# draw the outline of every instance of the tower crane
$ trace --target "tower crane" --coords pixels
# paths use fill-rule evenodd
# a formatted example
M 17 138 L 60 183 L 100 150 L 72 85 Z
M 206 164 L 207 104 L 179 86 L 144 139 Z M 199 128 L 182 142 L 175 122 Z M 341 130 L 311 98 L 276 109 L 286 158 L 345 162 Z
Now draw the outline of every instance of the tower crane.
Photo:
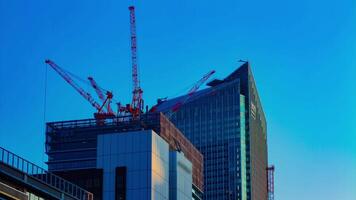
M 102 105 L 101 105 L 94 100 L 92 96 L 77 84 L 71 77 L 68 73 L 51 60 L 46 60 L 45 63 L 52 67 L 65 81 L 69 84 L 84 98 L 98 111 L 94 113 L 94 117 L 97 119 L 105 119 L 105 118 L 114 116 L 114 114 L 109 111 L 110 112 L 104 112 L 103 108 L 108 100 L 109 102 L 113 96 L 111 95 L 107 95 L 106 99 Z
M 140 115 L 143 109 L 143 105 L 144 103 L 142 97 L 143 90 L 141 89 L 138 71 L 137 56 L 137 46 L 136 27 L 135 7 L 131 6 L 129 7 L 130 15 L 130 25 L 131 45 L 131 53 L 132 71 L 133 91 L 132 90 L 133 95 L 131 104 L 129 107 L 129 111 L 132 115 L 134 119 L 135 118 Z

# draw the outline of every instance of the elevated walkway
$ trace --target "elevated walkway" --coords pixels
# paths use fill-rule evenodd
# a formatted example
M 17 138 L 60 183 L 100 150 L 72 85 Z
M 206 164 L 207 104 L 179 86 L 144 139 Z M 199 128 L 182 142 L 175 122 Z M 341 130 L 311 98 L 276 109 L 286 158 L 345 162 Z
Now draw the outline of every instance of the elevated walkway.
M 4 183 L 8 182 L 17 188 L 22 188 L 26 191 L 30 191 L 46 199 L 61 200 L 93 200 L 93 194 L 74 184 L 56 175 L 51 173 L 44 169 L 28 161 L 5 149 L 0 147 L 0 181 Z

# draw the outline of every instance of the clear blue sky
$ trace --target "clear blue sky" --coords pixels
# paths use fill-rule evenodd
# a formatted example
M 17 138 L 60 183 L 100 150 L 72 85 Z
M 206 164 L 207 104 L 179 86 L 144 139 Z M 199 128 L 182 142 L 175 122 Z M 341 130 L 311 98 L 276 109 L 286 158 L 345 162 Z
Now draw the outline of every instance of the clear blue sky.
M 334 200 L 356 200 L 356 23 L 356 2 L 351 0 L 332 1 L 328 0 L 310 0 L 288 1 L 283 0 L 255 1 L 228 0 L 224 1 L 160 1 L 137 1 L 138 44 L 140 73 L 146 102 L 152 104 L 157 97 L 172 96 L 184 93 L 187 88 L 210 69 L 217 70 L 215 77 L 222 78 L 237 68 L 239 59 L 250 59 L 268 123 L 269 162 L 276 165 L 276 199 L 293 200 Z M 51 58 L 61 66 L 84 78 L 88 75 L 93 75 L 102 87 L 114 90 L 115 98 L 129 103 L 131 96 L 131 89 L 128 10 L 129 1 L 52 1 L 0 0 L 0 145 L 44 167 L 44 122 L 49 121 L 85 118 L 91 117 L 94 110 L 52 70 L 48 68 L 48 76 L 46 116 L 44 120 L 44 91 L 45 69 L 44 59 Z

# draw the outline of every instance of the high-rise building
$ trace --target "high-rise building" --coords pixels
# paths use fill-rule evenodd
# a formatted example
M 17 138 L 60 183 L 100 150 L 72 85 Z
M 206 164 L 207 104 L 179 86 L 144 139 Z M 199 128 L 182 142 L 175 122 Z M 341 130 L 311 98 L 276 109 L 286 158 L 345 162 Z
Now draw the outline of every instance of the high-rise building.
M 267 149 L 266 120 L 258 94 L 255 82 L 248 62 L 245 62 L 242 66 L 225 78 L 221 80 L 216 79 L 208 83 L 208 88 L 197 92 L 191 97 L 184 104 L 170 119 L 176 126 L 194 145 L 204 155 L 204 199 L 209 200 L 228 200 L 232 199 L 245 200 L 267 200 Z M 178 97 L 171 100 L 160 102 L 158 106 L 158 111 L 166 112 L 183 97 Z
M 94 194 L 94 199 L 115 200 L 164 200 L 173 199 L 182 200 L 201 199 L 203 188 L 203 156 L 176 127 L 161 113 L 141 114 L 138 119 L 132 119 L 132 116 L 125 116 L 106 119 L 88 119 L 47 123 L 46 140 L 46 148 L 48 156 L 48 170 L 81 186 Z

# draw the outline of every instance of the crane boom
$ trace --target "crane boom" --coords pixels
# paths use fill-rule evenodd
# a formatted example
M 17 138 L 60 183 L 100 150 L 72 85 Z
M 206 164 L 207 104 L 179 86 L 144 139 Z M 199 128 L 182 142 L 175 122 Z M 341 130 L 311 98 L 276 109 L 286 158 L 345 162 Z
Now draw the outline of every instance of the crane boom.
M 171 118 L 173 114 L 179 110 L 183 104 L 187 102 L 200 87 L 203 84 L 215 73 L 215 70 L 213 70 L 211 71 L 205 75 L 197 82 L 194 85 L 185 96 L 183 99 L 174 104 L 171 108 L 166 114 L 167 118 Z M 158 104 L 150 109 L 150 112 L 154 112 L 157 110 L 157 106 L 161 103 L 158 103 Z
M 46 60 L 45 63 L 51 66 L 65 81 L 69 84 L 83 97 L 95 108 L 100 112 L 102 106 L 95 101 L 90 94 L 80 87 L 64 70 L 51 60 Z
M 143 91 L 140 87 L 140 82 L 138 73 L 137 54 L 137 46 L 136 27 L 135 7 L 131 6 L 129 7 L 130 15 L 130 24 L 131 44 L 131 53 L 132 71 L 133 91 L 133 96 L 131 106 L 131 111 L 134 116 L 139 114 L 141 112 L 143 105 L 142 95 Z
M 210 72 L 205 75 L 190 89 L 188 93 L 188 96 L 191 97 L 200 87 L 205 82 L 215 73 L 215 70 L 211 70 Z
M 99 98 L 103 101 L 105 101 L 105 97 L 102 91 L 96 82 L 93 77 L 88 77 L 88 79 L 91 85 L 95 90 Z
M 195 92 L 199 89 L 201 85 L 209 79 L 211 75 L 213 75 L 215 72 L 215 70 L 213 70 L 211 71 L 205 75 L 190 89 L 188 93 L 184 99 L 178 102 L 174 105 L 173 104 L 172 111 L 173 113 L 180 109 L 180 108 L 186 101 L 190 99 Z
M 98 96 L 102 102 L 101 111 L 104 106 L 105 106 L 109 114 L 114 114 L 113 110 L 112 110 L 110 105 L 112 100 L 113 96 L 112 92 L 108 91 L 106 91 L 106 98 L 102 90 L 94 79 L 93 77 L 88 77 L 89 82 L 96 92 Z

